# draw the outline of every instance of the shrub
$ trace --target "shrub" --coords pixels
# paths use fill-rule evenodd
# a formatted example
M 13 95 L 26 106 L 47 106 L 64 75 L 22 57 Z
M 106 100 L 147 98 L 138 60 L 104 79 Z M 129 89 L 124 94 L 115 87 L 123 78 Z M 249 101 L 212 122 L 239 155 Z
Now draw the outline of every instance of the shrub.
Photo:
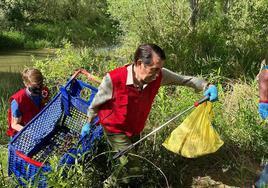
M 23 48 L 25 37 L 22 33 L 18 32 L 14 32 L 10 31 L 11 32 L 0 32 L 0 49 L 3 49 L 8 48 L 6 49 L 15 48 Z
M 202 73 L 208 74 L 212 69 L 217 70 L 221 67 L 223 75 L 238 78 L 245 75 L 253 77 L 257 73 L 260 61 L 265 58 L 267 40 L 266 34 L 267 30 L 266 24 L 268 20 L 268 2 L 264 0 L 260 1 L 256 0 L 252 1 L 247 0 L 227 2 L 218 0 L 213 2 L 203 0 L 198 2 L 185 0 L 181 1 L 154 1 L 150 0 L 142 3 L 136 1 L 108 0 L 108 9 L 113 18 L 118 20 L 120 29 L 123 31 L 122 41 L 124 45 L 132 47 L 140 43 L 156 43 L 163 47 L 166 51 L 170 55 L 167 60 L 167 67 L 190 74 Z M 190 2 L 196 2 L 196 4 L 190 4 Z
M 75 49 L 70 43 L 65 41 L 63 44 L 63 49 L 58 49 L 55 53 L 55 57 L 44 59 L 46 60 L 34 60 L 36 67 L 40 69 L 46 78 L 49 86 L 55 86 L 64 85 L 69 77 L 74 73 L 76 69 L 84 68 L 93 75 L 99 77 L 100 80 L 108 71 L 118 66 L 124 64 L 119 60 L 117 62 L 117 58 L 111 55 L 112 52 L 105 51 L 95 51 L 91 48 Z M 86 79 L 82 77 L 82 79 Z

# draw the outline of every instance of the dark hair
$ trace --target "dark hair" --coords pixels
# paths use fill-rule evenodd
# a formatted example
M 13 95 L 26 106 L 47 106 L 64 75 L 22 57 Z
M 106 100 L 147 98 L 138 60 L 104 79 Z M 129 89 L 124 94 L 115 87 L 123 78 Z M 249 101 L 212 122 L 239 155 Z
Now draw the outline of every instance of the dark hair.
M 152 53 L 154 52 L 162 59 L 160 60 L 164 60 L 166 59 L 165 52 L 160 47 L 155 44 L 141 44 L 136 50 L 134 56 L 134 63 L 135 63 L 140 59 L 146 64 L 150 64 L 151 62 L 152 57 Z

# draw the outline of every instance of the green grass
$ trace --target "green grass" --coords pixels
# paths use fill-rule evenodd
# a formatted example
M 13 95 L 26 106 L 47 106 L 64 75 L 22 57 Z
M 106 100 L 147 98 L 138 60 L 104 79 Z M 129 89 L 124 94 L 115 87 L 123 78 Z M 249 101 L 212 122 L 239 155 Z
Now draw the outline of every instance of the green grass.
M 8 98 L 17 90 L 22 87 L 21 78 L 20 74 L 17 72 L 1 72 L 0 83 L 0 114 L 0 138 L 1 136 L 0 143 L 0 187 L 13 187 L 15 186 L 13 181 L 7 175 L 7 169 L 8 163 L 7 165 L 8 153 L 7 144 L 9 140 L 9 138 L 6 134 L 7 126 L 8 128 L 7 121 L 7 120 Z
M 8 188 L 14 187 L 16 186 L 15 182 L 10 178 L 12 177 L 8 177 L 8 171 L 7 173 L 8 165 L 8 150 L 6 145 L 0 145 L 0 187 L 3 188 L 7 187 Z
M 19 73 L 15 72 L 1 72 L 0 83 L 0 94 L 1 92 L 0 101 L 0 133 L 1 139 L 0 143 L 2 144 L 6 144 L 7 143 L 9 139 L 6 135 L 7 125 L 7 117 L 8 101 L 9 97 L 18 90 L 23 87 L 22 81 L 21 80 L 21 76 Z
M 7 146 L 5 145 L 0 145 L 0 155 L 1 159 L 0 163 L 1 165 L 0 169 L 0 173 L 6 177 L 7 175 L 7 171 L 8 163 L 7 165 L 8 153 Z

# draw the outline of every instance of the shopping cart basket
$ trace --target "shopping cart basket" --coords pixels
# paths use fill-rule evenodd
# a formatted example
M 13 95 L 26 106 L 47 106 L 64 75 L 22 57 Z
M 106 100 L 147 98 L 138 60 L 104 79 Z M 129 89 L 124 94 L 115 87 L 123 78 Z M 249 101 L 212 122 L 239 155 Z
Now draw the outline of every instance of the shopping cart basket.
M 91 133 L 84 138 L 80 138 L 81 127 L 86 123 L 87 119 L 86 113 L 88 107 L 92 101 L 97 91 L 96 88 L 81 81 L 76 78 L 79 74 L 85 74 L 90 79 L 96 82 L 98 82 L 94 77 L 89 75 L 83 68 L 74 74 L 66 84 L 46 106 L 41 112 L 37 115 L 9 142 L 8 175 L 14 175 L 18 181 L 20 185 L 25 186 L 30 182 L 33 183 L 37 181 L 38 187 L 47 187 L 44 171 L 49 173 L 52 170 L 48 160 L 51 156 L 56 155 L 61 157 L 60 162 L 61 164 L 67 163 L 68 165 L 74 162 L 72 155 L 68 155 L 69 152 L 73 153 L 74 149 L 76 156 L 79 152 L 80 157 L 84 153 L 92 149 L 97 140 L 100 140 L 103 134 L 101 126 L 95 126 L 91 127 Z M 88 93 L 89 99 L 82 99 L 82 92 Z

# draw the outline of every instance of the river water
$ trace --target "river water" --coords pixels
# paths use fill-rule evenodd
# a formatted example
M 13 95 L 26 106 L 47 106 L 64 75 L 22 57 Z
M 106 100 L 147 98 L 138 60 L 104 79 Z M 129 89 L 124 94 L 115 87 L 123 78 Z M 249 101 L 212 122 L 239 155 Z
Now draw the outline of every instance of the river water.
M 25 66 L 29 66 L 33 65 L 32 59 L 35 57 L 35 59 L 44 59 L 48 57 L 52 57 L 54 55 L 54 51 L 56 50 L 50 49 L 41 49 L 37 50 L 22 50 L 4 51 L 0 51 L 0 72 L 18 72 L 22 70 Z

